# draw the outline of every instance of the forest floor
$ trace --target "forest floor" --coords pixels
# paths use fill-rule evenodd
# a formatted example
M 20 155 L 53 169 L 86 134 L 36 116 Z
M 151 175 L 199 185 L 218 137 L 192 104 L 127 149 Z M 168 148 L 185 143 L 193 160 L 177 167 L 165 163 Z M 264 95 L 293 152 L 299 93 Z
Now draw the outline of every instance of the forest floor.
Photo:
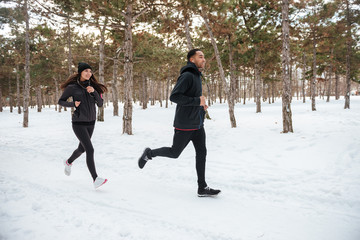
M 360 234 L 360 97 L 351 97 L 351 110 L 344 110 L 344 99 L 327 101 L 317 98 L 317 111 L 311 111 L 310 99 L 305 104 L 294 98 L 292 105 L 294 133 L 282 134 L 281 99 L 274 104 L 262 103 L 262 113 L 255 113 L 255 104 L 251 101 L 245 105 L 237 104 L 235 108 L 237 128 L 231 129 L 227 104 L 215 104 L 208 109 L 212 119 L 205 122 L 208 152 L 206 177 L 210 187 L 222 189 L 221 195 L 213 198 L 199 198 L 196 193 L 197 189 L 193 147 L 190 143 L 178 159 L 154 158 L 141 171 L 137 166 L 137 160 L 146 146 L 152 148 L 171 146 L 173 133 L 174 104 L 162 109 L 157 105 L 144 110 L 138 105 L 134 107 L 132 136 L 122 134 L 122 116 L 112 117 L 112 106 L 105 108 L 105 122 L 97 122 L 92 140 L 95 150 L 95 161 L 99 176 L 108 178 L 109 182 L 95 191 L 86 165 L 84 153 L 73 165 L 71 176 L 64 176 L 63 160 L 68 158 L 79 143 L 71 130 L 70 111 L 57 113 L 52 106 L 37 114 L 36 109 L 31 109 L 28 129 L 22 128 L 22 116 L 5 108 L 0 117 L 0 240 L 7 240 L 80 239 L 97 240 L 108 239 L 151 240 L 169 239 L 214 240 L 359 240 Z

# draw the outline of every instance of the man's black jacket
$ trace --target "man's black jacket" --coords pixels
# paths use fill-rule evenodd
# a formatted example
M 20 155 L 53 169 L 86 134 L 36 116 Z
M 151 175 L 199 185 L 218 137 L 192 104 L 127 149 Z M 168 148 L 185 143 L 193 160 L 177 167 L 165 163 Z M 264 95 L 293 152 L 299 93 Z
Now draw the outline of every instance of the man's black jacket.
M 188 62 L 188 64 L 181 68 L 180 75 L 174 88 L 170 96 L 171 101 L 177 104 L 174 122 L 174 127 L 180 129 L 200 129 L 203 125 L 205 113 L 203 106 L 200 106 L 200 96 L 202 96 L 202 90 L 201 73 L 193 62 Z

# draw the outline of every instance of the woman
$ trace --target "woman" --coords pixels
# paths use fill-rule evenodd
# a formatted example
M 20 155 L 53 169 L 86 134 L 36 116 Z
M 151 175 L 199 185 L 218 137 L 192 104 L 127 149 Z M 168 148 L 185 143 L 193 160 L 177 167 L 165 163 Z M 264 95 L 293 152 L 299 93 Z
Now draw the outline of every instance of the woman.
M 97 176 L 94 160 L 94 149 L 91 140 L 95 124 L 96 116 L 95 102 L 99 108 L 103 105 L 103 100 L 101 94 L 107 91 L 107 87 L 100 83 L 99 83 L 93 75 L 91 66 L 86 63 L 79 62 L 78 67 L 78 73 L 71 76 L 60 86 L 64 91 L 58 102 L 59 105 L 66 107 L 75 107 L 75 110 L 72 116 L 72 127 L 75 134 L 80 142 L 78 148 L 73 153 L 68 160 L 64 160 L 65 169 L 65 173 L 68 177 L 71 173 L 71 167 L 73 162 L 85 151 L 86 153 L 86 162 L 94 183 L 94 187 L 97 188 L 107 182 L 107 179 L 101 178 Z M 74 98 L 72 102 L 66 101 L 70 97 Z

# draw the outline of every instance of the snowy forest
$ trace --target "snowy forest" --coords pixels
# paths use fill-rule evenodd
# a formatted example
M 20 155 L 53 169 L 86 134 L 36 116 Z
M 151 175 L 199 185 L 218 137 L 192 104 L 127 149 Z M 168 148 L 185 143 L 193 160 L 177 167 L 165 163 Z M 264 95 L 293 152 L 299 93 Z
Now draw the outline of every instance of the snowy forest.
M 360 240 L 360 0 L 0 0 L 0 240 L 76 240 L 80 239 L 101 240 Z M 170 147 L 181 130 L 174 125 L 179 103 L 169 99 L 180 74 L 180 69 L 187 64 L 187 54 L 190 49 L 200 49 L 205 56 L 206 63 L 196 88 L 201 90 L 208 103 L 191 106 L 202 110 L 200 117 L 204 124 L 197 129 L 185 128 L 192 134 L 200 134 L 206 145 L 196 146 L 194 138 L 179 155 L 172 158 L 156 155 L 147 156 L 146 150 Z M 88 62 L 95 77 L 109 88 L 101 100 L 100 94 L 94 95 L 102 103 L 91 112 L 92 125 L 77 125 L 72 121 L 77 110 L 71 109 L 81 100 L 71 99 L 58 101 L 63 92 L 60 86 L 78 70 L 78 62 Z M 206 187 L 201 190 L 198 184 L 197 172 L 199 155 L 206 159 Z M 87 136 L 87 145 L 74 130 L 79 127 L 89 129 Z M 218 189 L 215 196 L 199 197 L 199 191 L 207 189 Z M 94 163 L 101 180 L 100 184 L 94 176 Z M 140 166 L 140 159 L 145 159 L 146 166 Z
M 291 113 L 291 101 L 294 97 L 310 104 L 312 111 L 316 111 L 316 99 L 345 98 L 344 108 L 350 108 L 350 95 L 359 94 L 360 68 L 359 32 L 360 10 L 358 0 L 297 0 L 276 1 L 260 0 L 166 0 L 128 1 L 96 0 L 90 1 L 68 0 L 7 0 L 1 2 L 0 9 L 1 34 L 0 77 L 0 112 L 5 107 L 24 115 L 23 126 L 27 127 L 32 118 L 28 116 L 28 108 L 36 108 L 39 113 L 47 105 L 55 105 L 61 93 L 59 85 L 75 72 L 78 62 L 88 62 L 94 69 L 94 75 L 111 90 L 105 95 L 106 105 L 113 104 L 113 116 L 123 116 L 123 133 L 132 134 L 132 103 L 139 102 L 144 109 L 158 101 L 161 107 L 168 107 L 168 96 L 179 75 L 179 70 L 186 62 L 185 56 L 188 50 L 198 48 L 204 52 L 207 60 L 203 82 L 203 93 L 207 98 L 209 107 L 215 102 L 228 103 L 231 128 L 237 126 L 234 114 L 234 104 L 256 101 L 255 113 L 260 113 L 262 104 L 272 104 L 278 98 L 283 98 L 284 132 L 292 132 Z M 97 121 L 104 121 L 104 109 L 100 107 Z M 119 109 L 119 102 L 124 103 L 123 109 Z M 56 107 L 55 111 L 62 111 L 62 107 Z

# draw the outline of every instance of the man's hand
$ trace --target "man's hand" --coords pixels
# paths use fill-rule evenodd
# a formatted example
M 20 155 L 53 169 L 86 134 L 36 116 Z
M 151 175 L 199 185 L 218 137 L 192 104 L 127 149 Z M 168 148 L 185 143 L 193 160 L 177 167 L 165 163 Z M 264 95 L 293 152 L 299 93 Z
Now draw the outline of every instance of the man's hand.
M 208 108 L 208 105 L 205 105 L 204 108 L 205 112 Z
M 206 98 L 204 96 L 200 96 L 200 106 L 206 106 Z

